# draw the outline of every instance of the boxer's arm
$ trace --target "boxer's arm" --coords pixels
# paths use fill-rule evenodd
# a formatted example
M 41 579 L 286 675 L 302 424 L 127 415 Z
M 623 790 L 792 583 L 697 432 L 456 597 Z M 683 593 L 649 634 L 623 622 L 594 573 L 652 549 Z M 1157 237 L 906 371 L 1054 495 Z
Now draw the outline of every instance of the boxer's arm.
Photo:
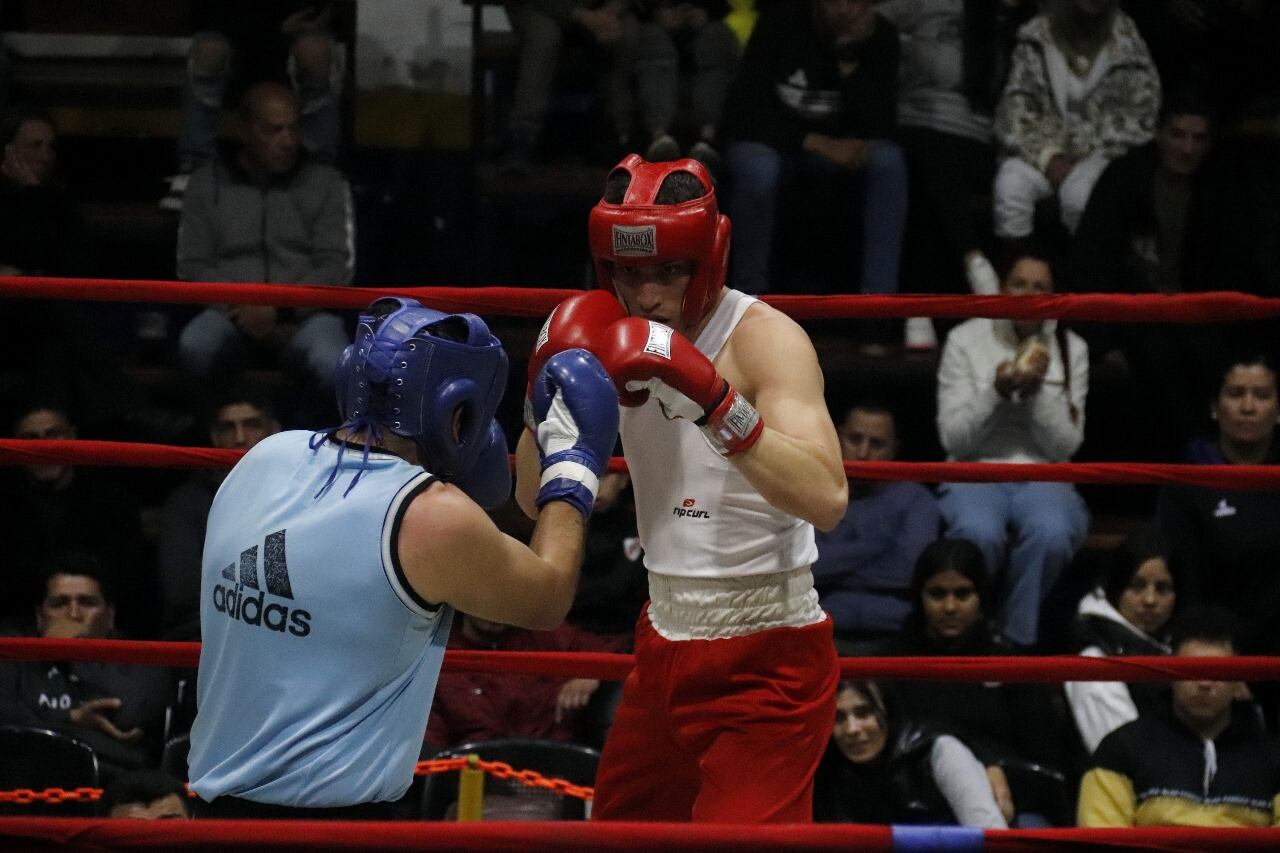
M 563 622 L 575 594 L 582 557 L 585 522 L 582 513 L 567 502 L 553 501 L 542 508 L 529 547 L 500 531 L 484 511 L 458 488 L 445 483 L 435 483 L 415 498 L 404 515 L 398 539 L 398 554 L 406 579 L 421 598 L 432 603 L 446 603 L 478 618 L 533 630 L 551 630 Z
M 516 460 L 516 479 L 515 496 L 518 505 L 530 519 L 538 518 L 538 509 L 535 502 L 540 483 L 541 467 L 536 440 L 531 430 L 523 429 L 519 438 L 515 456 Z
M 802 329 L 786 316 L 770 309 L 743 319 L 730 338 L 731 357 L 743 391 L 751 395 L 765 427 L 759 440 L 746 451 L 728 458 L 771 505 L 805 520 L 824 531 L 834 528 L 845 515 L 849 491 L 839 451 L 839 441 L 824 400 L 823 377 L 813 346 Z

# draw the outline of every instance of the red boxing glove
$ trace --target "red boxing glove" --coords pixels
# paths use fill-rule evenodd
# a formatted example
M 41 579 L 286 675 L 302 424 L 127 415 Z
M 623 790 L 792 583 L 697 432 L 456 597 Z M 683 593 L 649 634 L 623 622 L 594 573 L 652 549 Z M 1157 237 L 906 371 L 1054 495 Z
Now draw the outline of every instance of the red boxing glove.
M 537 338 L 528 364 L 524 419 L 526 426 L 532 429 L 531 412 L 528 404 L 532 383 L 548 360 L 557 353 L 570 349 L 581 348 L 598 355 L 598 342 L 603 333 L 611 324 L 627 316 L 626 311 L 618 299 L 606 290 L 596 289 L 571 296 L 560 303 L 547 318 Z
M 758 411 L 719 374 L 712 362 L 684 337 L 665 325 L 640 318 L 627 318 L 616 322 L 606 331 L 597 354 L 618 388 L 620 402 L 627 406 L 640 406 L 652 395 L 658 399 L 667 417 L 684 417 L 701 427 L 711 446 L 721 455 L 730 456 L 747 450 L 757 442 L 765 427 Z

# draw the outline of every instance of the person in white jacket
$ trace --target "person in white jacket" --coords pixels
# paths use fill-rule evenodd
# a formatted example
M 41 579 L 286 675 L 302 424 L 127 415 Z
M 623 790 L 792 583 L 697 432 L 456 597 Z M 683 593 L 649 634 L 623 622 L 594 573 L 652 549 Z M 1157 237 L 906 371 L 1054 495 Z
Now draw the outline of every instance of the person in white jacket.
M 941 443 L 951 460 L 969 462 L 1043 463 L 1068 461 L 1083 441 L 1085 400 L 1090 376 L 1086 341 L 1052 321 L 975 318 L 956 326 L 948 335 L 939 364 L 937 421 Z M 1018 646 L 1032 647 L 1038 639 L 1040 605 L 1087 535 L 1088 513 L 1083 500 L 1069 483 L 1028 482 L 1024 483 L 950 483 L 941 485 L 939 502 L 949 537 L 969 539 L 982 549 L 988 570 L 1001 581 L 1002 603 L 999 620 L 1003 635 Z M 1042 295 L 1054 292 L 1054 274 L 1047 253 L 1028 242 L 1010 251 L 1000 289 L 1005 295 Z
M 1102 583 L 1081 599 L 1072 631 L 1080 654 L 1092 657 L 1171 654 L 1167 634 L 1177 602 L 1176 564 L 1161 536 L 1153 529 L 1141 529 L 1116 551 Z M 1086 750 L 1091 754 L 1107 734 L 1166 702 L 1167 685 L 1160 684 L 1089 681 L 1064 683 L 1064 690 L 1074 720 Z

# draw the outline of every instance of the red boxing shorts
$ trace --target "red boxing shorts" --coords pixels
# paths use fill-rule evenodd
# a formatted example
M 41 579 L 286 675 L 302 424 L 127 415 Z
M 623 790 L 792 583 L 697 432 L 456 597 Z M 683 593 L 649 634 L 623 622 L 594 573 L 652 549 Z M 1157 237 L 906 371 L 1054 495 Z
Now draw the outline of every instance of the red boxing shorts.
M 656 634 L 645 610 L 636 626 L 636 667 L 628 678 L 598 769 L 592 819 L 720 823 L 812 822 L 813 774 L 833 731 L 838 674 L 831 619 L 803 627 L 784 627 L 727 639 L 669 641 Z

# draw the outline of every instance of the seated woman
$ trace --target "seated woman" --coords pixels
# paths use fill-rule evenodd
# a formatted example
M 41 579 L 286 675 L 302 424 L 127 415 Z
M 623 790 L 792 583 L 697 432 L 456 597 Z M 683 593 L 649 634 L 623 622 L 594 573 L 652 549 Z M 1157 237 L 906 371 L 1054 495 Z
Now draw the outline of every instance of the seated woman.
M 1064 764 L 1060 722 L 1065 723 L 1063 711 L 1054 706 L 1053 694 L 1042 685 L 986 682 L 895 681 L 890 688 L 899 707 L 911 718 L 927 721 L 959 735 L 987 768 L 993 790 L 1007 820 L 1013 821 L 1016 810 L 1015 796 L 1000 765 L 1010 761 L 1031 762 L 1056 768 Z M 912 612 L 900 637 L 885 646 L 884 654 L 908 656 L 994 656 L 1015 654 L 1015 649 L 996 632 L 987 619 L 993 608 L 987 569 L 980 548 L 966 539 L 941 539 L 927 546 L 917 560 L 911 584 Z
M 1113 555 L 1103 583 L 1080 600 L 1073 629 L 1079 653 L 1086 656 L 1169 655 L 1169 628 L 1178 597 L 1174 562 L 1164 539 L 1154 529 L 1142 529 L 1133 534 Z M 1091 754 L 1106 735 L 1140 715 L 1168 705 L 1167 686 L 1159 683 L 1089 682 L 1064 683 L 1065 696 L 1085 748 Z
M 1007 824 L 989 788 L 982 765 L 959 739 L 890 711 L 883 693 L 873 681 L 842 681 L 837 690 L 835 724 L 829 745 L 815 776 L 814 817 L 817 822 L 952 824 L 989 828 L 1007 828 Z

